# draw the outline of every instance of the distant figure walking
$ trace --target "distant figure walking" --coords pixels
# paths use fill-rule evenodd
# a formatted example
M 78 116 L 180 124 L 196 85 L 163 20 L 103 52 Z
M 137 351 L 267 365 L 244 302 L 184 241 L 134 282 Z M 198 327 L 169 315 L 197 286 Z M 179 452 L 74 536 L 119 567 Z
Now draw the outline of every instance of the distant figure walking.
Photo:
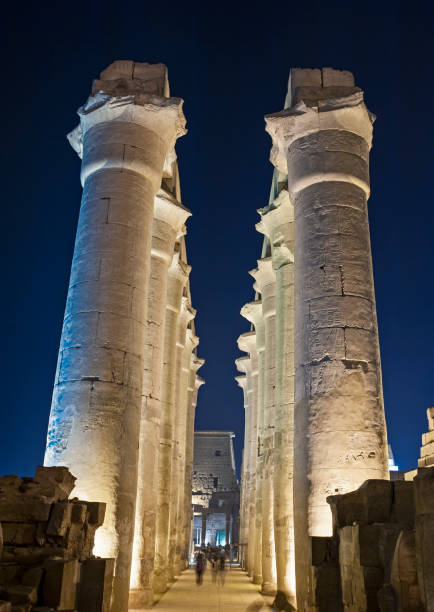
M 219 557 L 216 562 L 217 566 L 217 584 L 218 584 L 223 587 L 225 583 L 225 557 L 223 552 Z
M 203 581 L 203 574 L 205 570 L 206 562 L 205 556 L 203 552 L 199 551 L 196 558 L 196 581 L 197 585 L 201 585 Z

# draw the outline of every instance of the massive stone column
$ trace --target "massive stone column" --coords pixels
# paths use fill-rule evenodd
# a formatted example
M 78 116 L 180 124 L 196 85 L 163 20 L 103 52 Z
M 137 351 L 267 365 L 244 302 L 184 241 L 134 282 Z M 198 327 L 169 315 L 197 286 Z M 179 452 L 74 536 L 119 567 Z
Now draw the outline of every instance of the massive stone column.
M 171 483 L 174 425 L 176 391 L 177 365 L 178 318 L 182 307 L 183 293 L 191 268 L 180 259 L 179 242 L 168 272 L 165 330 L 164 337 L 161 405 L 160 438 L 160 450 L 158 458 L 158 479 L 157 500 L 158 508 L 156 524 L 154 573 L 153 578 L 153 587 L 155 592 L 160 593 L 166 591 L 169 578 L 169 527 L 171 507 Z
M 274 425 L 274 518 L 276 558 L 277 590 L 284 593 L 291 604 L 295 605 L 295 565 L 294 542 L 293 503 L 294 386 L 294 273 L 293 240 L 293 208 L 286 189 L 282 189 L 266 208 L 260 209 L 261 219 L 256 228 L 267 236 L 271 244 L 273 268 L 276 275 L 276 374 Z
M 265 362 L 265 331 L 261 300 L 257 300 L 247 303 L 241 310 L 241 315 L 253 324 L 256 332 L 256 349 L 258 356 L 258 381 L 257 404 L 257 451 L 256 472 L 254 541 L 253 582 L 256 584 L 262 584 L 262 512 L 264 449 L 264 384 Z
M 263 443 L 262 447 L 263 459 L 262 514 L 262 593 L 273 594 L 276 589 L 276 568 L 275 557 L 273 496 L 274 450 L 274 415 L 276 355 L 275 305 L 276 279 L 272 266 L 271 256 L 258 260 L 258 268 L 250 272 L 255 280 L 254 288 L 261 294 L 265 339 L 263 410 Z
M 176 138 L 184 132 L 184 118 L 181 111 L 182 101 L 177 98 L 167 98 L 167 75 L 164 65 L 135 64 L 131 62 L 115 62 L 94 83 L 91 97 L 79 111 L 80 125 L 69 137 L 71 144 L 82 158 L 81 180 L 83 192 L 49 425 L 45 465 L 66 465 L 77 478 L 75 494 L 84 499 L 107 502 L 106 518 L 95 539 L 95 555 L 116 558 L 112 611 L 127 610 L 136 497 L 140 419 L 152 226 L 155 196 L 160 186 L 165 158 L 173 148 Z
M 257 412 L 258 402 L 258 355 L 256 347 L 256 331 L 251 331 L 240 335 L 238 339 L 238 346 L 240 350 L 248 353 L 250 360 L 250 368 L 247 372 L 248 381 L 247 388 L 247 401 L 251 415 L 250 419 L 249 436 L 244 451 L 248 453 L 249 477 L 249 485 L 247 490 L 248 518 L 247 530 L 248 536 L 248 545 L 246 562 L 248 575 L 253 576 L 255 553 L 256 498 L 256 490 L 257 484 L 256 480 L 258 441 L 258 416 Z
M 154 201 L 154 216 L 152 229 L 151 262 L 148 299 L 142 394 L 142 407 L 140 431 L 138 479 L 132 567 L 131 571 L 129 608 L 139 608 L 153 603 L 152 585 L 152 575 L 154 563 L 155 537 L 155 526 L 157 507 L 157 480 L 158 456 L 160 447 L 159 438 L 162 363 L 167 287 L 168 268 L 172 260 L 175 241 L 190 213 L 166 191 L 160 189 Z
M 175 485 L 174 496 L 174 510 L 171 521 L 172 531 L 172 547 L 174 554 L 170 558 L 172 565 L 172 574 L 177 577 L 186 566 L 186 558 L 183 552 L 183 530 L 185 523 L 185 499 L 186 441 L 188 422 L 188 392 L 192 352 L 198 345 L 199 339 L 190 328 L 182 331 L 179 327 L 188 324 L 194 316 L 194 311 L 187 302 L 185 308 L 185 312 L 178 323 L 178 329 L 180 336 L 179 340 L 184 339 L 181 356 L 179 387 L 177 391 L 175 428 L 174 447 L 174 456 L 176 460 L 172 481 Z M 191 491 L 188 498 L 191 505 Z
M 182 554 L 185 559 L 189 559 L 190 550 L 192 535 L 192 523 L 193 519 L 192 510 L 192 481 L 193 467 L 194 433 L 195 409 L 196 408 L 198 388 L 205 382 L 201 377 L 197 375 L 197 371 L 204 365 L 205 361 L 201 359 L 193 352 L 190 359 L 190 366 L 189 379 L 187 391 L 187 415 L 186 419 L 187 425 L 186 435 L 185 454 L 184 489 L 184 520 L 181 533 L 182 537 Z
M 272 159 L 281 172 L 288 172 L 288 190 L 294 206 L 295 276 L 295 513 L 298 608 L 303 609 L 306 604 L 307 577 L 310 564 L 309 536 L 329 536 L 332 532 L 331 514 L 326 499 L 327 495 L 355 490 L 367 478 L 388 478 L 387 443 L 383 405 L 378 336 L 367 209 L 369 190 L 369 151 L 371 146 L 373 118 L 364 104 L 362 91 L 355 87 L 352 74 L 329 69 L 305 71 L 298 69 L 291 72 L 292 107 L 266 118 L 268 131 L 273 139 Z
M 251 361 L 250 357 L 242 357 L 235 361 L 238 370 L 246 375 L 234 377 L 243 392 L 245 416 L 244 441 L 242 463 L 240 497 L 240 526 L 239 539 L 241 562 L 243 569 L 247 568 L 246 554 L 248 543 L 249 503 L 249 492 L 251 484 L 250 465 L 250 456 L 251 418 L 251 407 L 249 404 L 250 396 L 249 398 L 248 388 L 251 384 Z

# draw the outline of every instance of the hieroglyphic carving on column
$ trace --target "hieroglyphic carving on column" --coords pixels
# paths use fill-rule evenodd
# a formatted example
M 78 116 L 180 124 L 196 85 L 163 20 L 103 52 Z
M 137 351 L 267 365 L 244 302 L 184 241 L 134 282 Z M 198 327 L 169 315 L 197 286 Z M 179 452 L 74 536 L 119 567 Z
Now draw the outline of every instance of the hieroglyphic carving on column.
M 258 356 L 258 380 L 257 403 L 257 450 L 256 473 L 255 506 L 254 550 L 253 575 L 253 582 L 256 584 L 262 584 L 262 506 L 264 463 L 264 390 L 265 364 L 265 330 L 261 300 L 255 300 L 244 305 L 241 310 L 241 315 L 253 324 L 256 332 L 256 349 Z
M 246 563 L 248 575 L 253 576 L 254 571 L 255 549 L 256 501 L 256 489 L 258 438 L 258 355 L 256 347 L 256 331 L 251 331 L 240 335 L 238 339 L 238 346 L 240 350 L 248 353 L 250 360 L 250 369 L 247 373 L 248 379 L 247 392 L 248 400 L 248 404 L 251 416 L 250 421 L 249 434 L 245 448 L 245 453 L 248 452 L 249 480 L 249 485 L 244 488 L 248 494 L 246 501 L 248 507 L 247 512 L 247 518 L 248 522 L 246 528 L 248 535 L 248 545 Z
M 277 590 L 285 594 L 291 604 L 295 605 L 296 596 L 295 581 L 294 528 L 293 509 L 293 455 L 294 405 L 294 277 L 293 236 L 293 208 L 286 189 L 282 188 L 269 205 L 259 211 L 262 220 L 255 227 L 267 236 L 271 246 L 273 266 L 276 276 L 276 378 L 274 424 L 274 515 L 276 558 Z M 276 169 L 273 184 L 277 186 L 286 182 L 286 176 L 279 176 Z
M 250 272 L 255 280 L 254 288 L 261 296 L 265 340 L 264 363 L 263 433 L 262 454 L 263 458 L 262 495 L 262 592 L 270 594 L 274 593 L 276 589 L 276 570 L 274 532 L 274 505 L 273 484 L 274 462 L 274 429 L 276 353 L 275 307 L 276 287 L 276 277 L 273 270 L 271 257 L 266 257 L 258 261 L 258 268 Z
M 162 360 L 166 303 L 168 268 L 172 259 L 175 241 L 188 217 L 192 214 L 165 190 L 160 189 L 155 198 L 151 250 L 151 268 L 149 284 L 142 396 L 142 408 L 140 432 L 138 480 L 132 567 L 131 574 L 129 608 L 140 608 L 153 603 L 152 583 L 155 543 L 155 526 L 157 506 L 157 497 L 154 493 L 157 486 L 157 472 L 158 466 Z
M 181 99 L 167 97 L 167 71 L 164 65 L 135 64 L 131 62 L 114 62 L 94 84 L 91 97 L 79 110 L 80 124 L 69 136 L 70 143 L 82 158 L 81 178 L 83 192 L 49 425 L 45 465 L 67 465 L 77 478 L 75 494 L 85 499 L 107 502 L 104 525 L 97 531 L 94 554 L 116 558 L 112 611 L 127 610 L 136 496 L 140 416 L 152 226 L 155 195 L 160 186 L 165 159 L 178 137 L 185 132 Z M 87 447 L 92 453 L 83 452 Z
M 383 404 L 379 349 L 367 210 L 369 191 L 369 151 L 371 146 L 373 117 L 364 104 L 362 91 L 355 86 L 351 73 L 327 69 L 312 71 L 296 69 L 291 72 L 291 108 L 266 117 L 267 130 L 273 138 L 272 161 L 281 172 L 288 174 L 288 190 L 294 206 L 294 225 L 296 274 L 295 281 L 295 511 L 298 607 L 305 605 L 310 556 L 308 535 L 331 536 L 331 514 L 325 498 L 330 494 L 352 491 L 368 478 L 388 478 L 387 443 Z

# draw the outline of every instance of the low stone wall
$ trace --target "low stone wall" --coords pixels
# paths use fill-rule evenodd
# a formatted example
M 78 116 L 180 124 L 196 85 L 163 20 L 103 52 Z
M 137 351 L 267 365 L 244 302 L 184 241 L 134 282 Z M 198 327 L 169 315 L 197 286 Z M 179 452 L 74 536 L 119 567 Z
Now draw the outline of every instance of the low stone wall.
M 104 522 L 105 504 L 68 498 L 74 486 L 75 479 L 66 467 L 46 467 L 38 466 L 33 478 L 20 478 L 14 475 L 0 477 L 0 612 L 48 612 L 52 610 L 68 610 L 80 612 L 109 612 L 113 575 L 114 560 L 94 558 L 92 554 L 96 529 Z
M 434 468 L 419 468 L 415 481 L 368 480 L 357 490 L 344 495 L 331 496 L 327 500 L 332 509 L 334 535 L 330 538 L 312 538 L 312 558 L 309 609 L 313 611 L 344 612 L 415 612 L 419 611 L 434 612 Z

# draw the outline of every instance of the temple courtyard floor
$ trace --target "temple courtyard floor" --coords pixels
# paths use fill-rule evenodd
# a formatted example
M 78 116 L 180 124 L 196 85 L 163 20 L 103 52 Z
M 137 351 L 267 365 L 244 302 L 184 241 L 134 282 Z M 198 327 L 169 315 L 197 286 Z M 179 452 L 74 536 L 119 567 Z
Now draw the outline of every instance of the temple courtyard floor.
M 183 612 L 260 612 L 270 611 L 273 598 L 265 598 L 259 592 L 259 587 L 251 583 L 247 574 L 238 567 L 232 567 L 225 570 L 225 578 L 223 586 L 214 582 L 210 568 L 205 572 L 202 585 L 196 585 L 196 577 L 194 569 L 187 569 L 165 594 L 161 598 L 154 608 L 156 612 L 170 612 L 174 611 Z

